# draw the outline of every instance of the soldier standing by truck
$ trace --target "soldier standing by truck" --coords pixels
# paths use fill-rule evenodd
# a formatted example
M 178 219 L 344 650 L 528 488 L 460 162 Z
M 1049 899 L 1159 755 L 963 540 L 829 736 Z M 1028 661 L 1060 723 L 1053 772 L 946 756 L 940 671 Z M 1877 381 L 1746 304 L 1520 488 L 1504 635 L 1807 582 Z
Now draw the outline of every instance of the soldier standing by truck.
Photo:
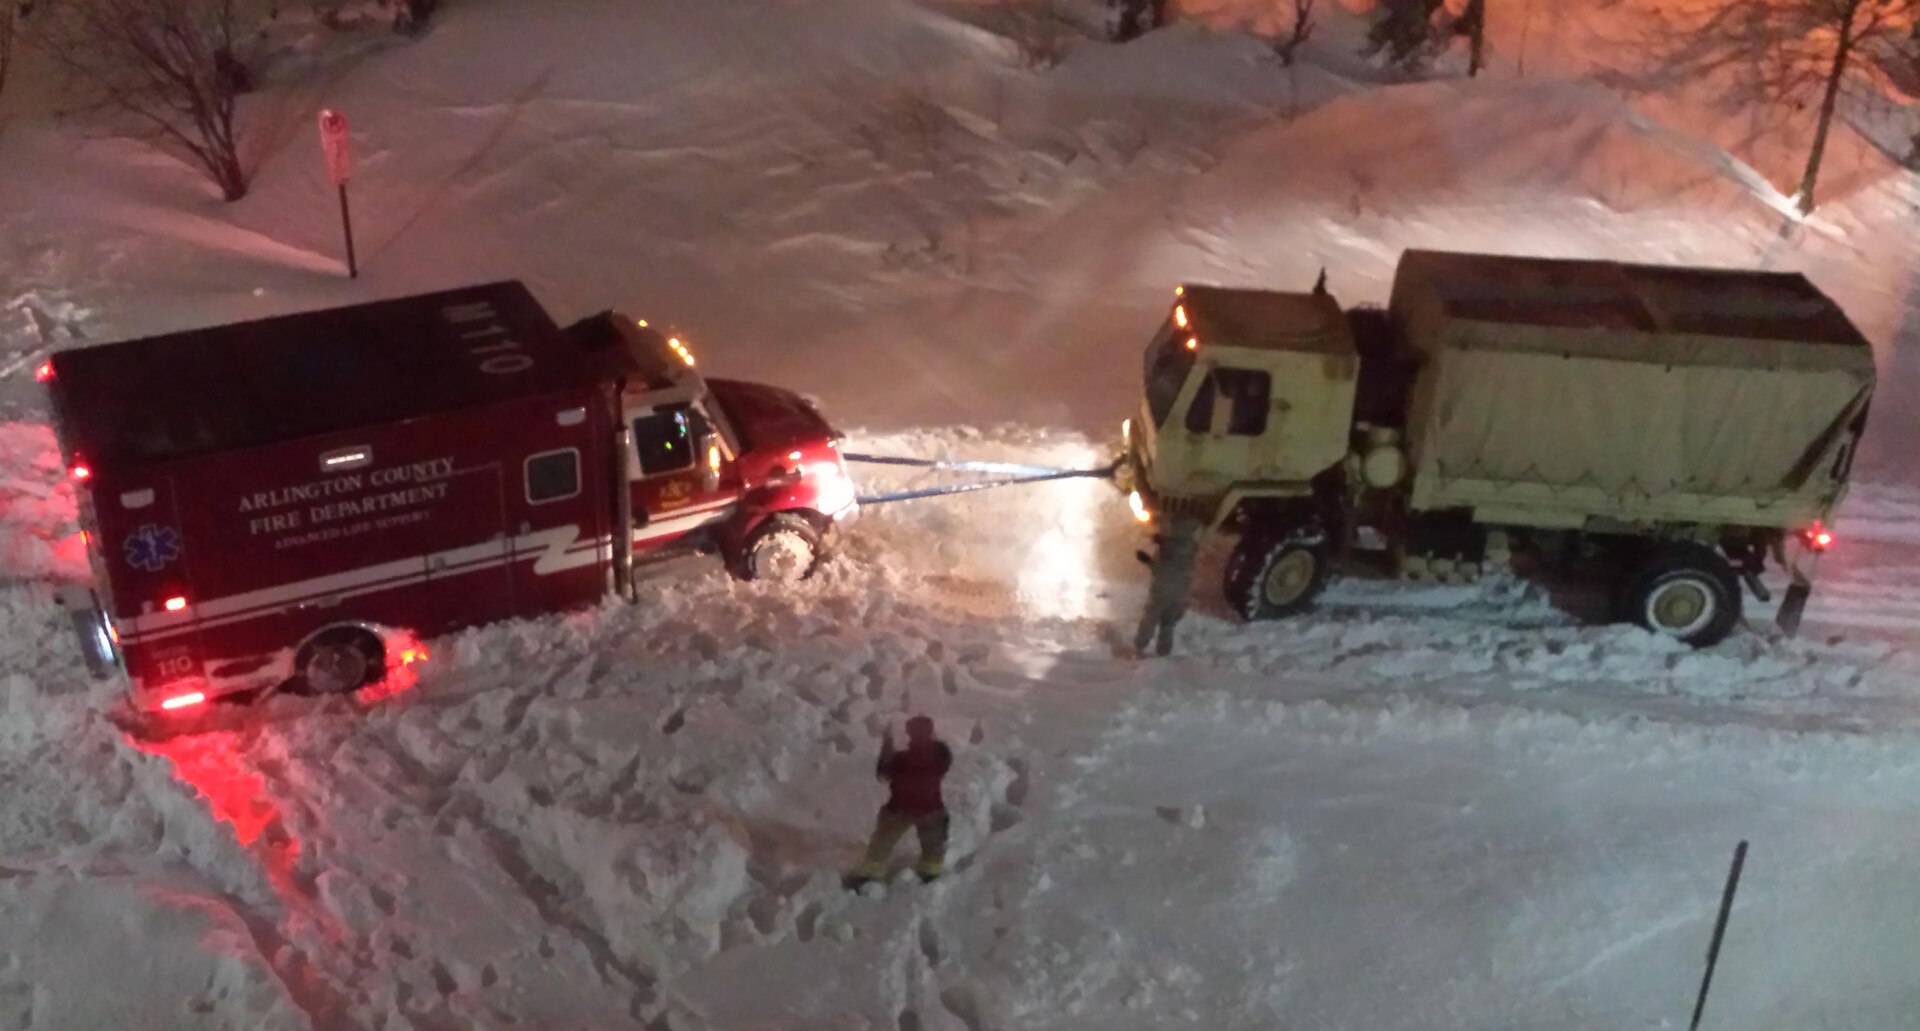
M 1144 657 L 1150 645 L 1154 646 L 1155 654 L 1164 658 L 1172 652 L 1174 629 L 1187 610 L 1194 565 L 1205 523 L 1193 515 L 1182 513 L 1171 516 L 1164 532 L 1156 536 L 1156 553 L 1150 560 L 1143 552 L 1140 557 L 1150 565 L 1152 572 L 1147 604 L 1134 638 L 1135 653 Z

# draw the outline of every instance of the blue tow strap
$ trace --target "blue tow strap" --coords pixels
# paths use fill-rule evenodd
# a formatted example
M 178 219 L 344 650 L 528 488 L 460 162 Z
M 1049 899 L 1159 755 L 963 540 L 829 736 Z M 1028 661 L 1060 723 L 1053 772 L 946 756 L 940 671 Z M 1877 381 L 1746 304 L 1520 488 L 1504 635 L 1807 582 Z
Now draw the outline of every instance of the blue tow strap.
M 949 471 L 1017 474 L 1004 478 L 857 497 L 858 504 L 871 505 L 964 493 L 1016 485 L 1079 478 L 1110 478 L 1118 467 L 1119 462 L 1096 469 L 1067 469 L 996 462 L 932 460 L 894 456 L 883 456 L 849 453 L 842 456 L 848 462 L 901 466 Z

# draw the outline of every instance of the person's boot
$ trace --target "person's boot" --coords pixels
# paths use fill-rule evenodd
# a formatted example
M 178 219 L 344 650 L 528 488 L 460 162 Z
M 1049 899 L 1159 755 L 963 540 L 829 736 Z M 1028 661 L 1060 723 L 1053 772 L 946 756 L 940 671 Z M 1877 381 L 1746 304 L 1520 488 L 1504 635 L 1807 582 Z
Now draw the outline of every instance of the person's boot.
M 1150 621 L 1143 621 L 1133 639 L 1135 655 L 1143 657 L 1147 654 L 1155 633 L 1155 624 Z
M 868 884 L 884 880 L 886 874 L 885 865 L 863 860 L 856 868 L 843 876 L 842 882 L 845 889 L 849 891 L 858 892 Z
M 1155 650 L 1158 657 L 1166 657 L 1170 655 L 1173 649 L 1173 640 L 1174 628 L 1170 623 L 1162 626 L 1158 635 L 1157 645 Z

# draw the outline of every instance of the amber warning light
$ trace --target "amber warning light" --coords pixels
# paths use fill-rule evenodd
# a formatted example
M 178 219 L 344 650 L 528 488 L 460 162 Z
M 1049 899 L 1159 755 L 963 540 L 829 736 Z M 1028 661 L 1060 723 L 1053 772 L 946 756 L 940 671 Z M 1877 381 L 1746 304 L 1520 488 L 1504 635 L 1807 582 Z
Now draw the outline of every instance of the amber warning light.
M 668 343 L 671 349 L 690 367 L 696 365 L 695 360 L 688 347 L 679 338 L 675 337 L 669 339 Z

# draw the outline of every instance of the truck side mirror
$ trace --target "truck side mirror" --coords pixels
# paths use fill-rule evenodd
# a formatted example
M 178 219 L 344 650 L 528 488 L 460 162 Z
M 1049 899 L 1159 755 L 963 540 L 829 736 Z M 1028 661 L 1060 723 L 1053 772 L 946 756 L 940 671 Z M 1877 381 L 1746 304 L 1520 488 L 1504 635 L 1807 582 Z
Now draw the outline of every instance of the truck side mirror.
M 720 479 L 718 437 L 714 428 L 706 416 L 696 407 L 687 411 L 690 434 L 695 449 L 694 455 L 702 476 L 704 489 L 711 491 L 717 488 Z

